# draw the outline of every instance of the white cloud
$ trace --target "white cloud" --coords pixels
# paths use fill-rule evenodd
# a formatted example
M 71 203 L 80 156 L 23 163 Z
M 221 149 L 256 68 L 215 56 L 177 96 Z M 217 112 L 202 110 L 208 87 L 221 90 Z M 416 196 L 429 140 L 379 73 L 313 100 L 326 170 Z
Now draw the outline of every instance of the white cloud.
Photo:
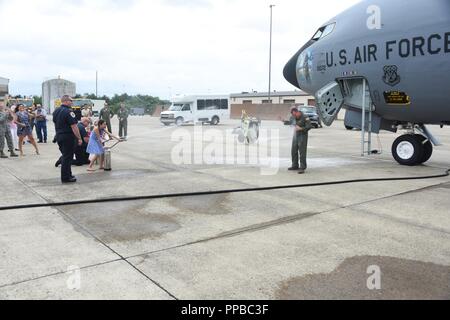
M 267 90 L 268 75 L 269 0 L 196 0 L 192 1 L 170 0 L 98 0 L 94 1 L 78 0 L 14 0 L 0 1 L 0 44 L 0 75 L 11 79 L 12 92 L 18 94 L 39 94 L 42 81 L 59 75 L 76 82 L 80 93 L 95 92 L 95 70 L 100 72 L 100 94 L 111 94 L 125 92 L 150 94 L 166 97 L 171 93 L 196 93 L 207 92 L 228 93 L 254 89 L 260 91 Z M 273 0 L 274 9 L 273 88 L 279 90 L 293 88 L 283 79 L 282 72 L 285 63 L 312 35 L 320 25 L 359 0 L 322 0 L 310 1 L 288 0 Z

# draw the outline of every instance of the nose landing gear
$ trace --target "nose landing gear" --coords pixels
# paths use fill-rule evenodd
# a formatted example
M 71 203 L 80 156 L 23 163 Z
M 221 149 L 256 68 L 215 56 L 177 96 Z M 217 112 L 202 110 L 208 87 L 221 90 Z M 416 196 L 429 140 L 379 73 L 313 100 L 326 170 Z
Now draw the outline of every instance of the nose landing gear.
M 392 147 L 392 152 L 393 156 L 398 163 L 402 165 L 410 166 L 414 166 L 422 164 L 428 161 L 431 157 L 433 153 L 433 145 L 429 138 L 423 134 L 415 134 L 414 130 L 410 133 L 397 138 Z M 428 130 L 421 130 L 418 127 L 419 131 L 428 132 Z

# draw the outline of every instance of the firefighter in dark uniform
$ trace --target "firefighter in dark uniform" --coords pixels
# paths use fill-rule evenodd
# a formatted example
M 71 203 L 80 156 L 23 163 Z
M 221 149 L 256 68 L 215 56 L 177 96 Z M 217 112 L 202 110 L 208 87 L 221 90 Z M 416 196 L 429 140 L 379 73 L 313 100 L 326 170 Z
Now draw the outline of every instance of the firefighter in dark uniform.
M 53 114 L 53 120 L 55 124 L 56 134 L 56 140 L 62 154 L 61 161 L 61 179 L 63 183 L 73 183 L 77 181 L 75 177 L 72 174 L 71 168 L 75 149 L 77 145 L 80 146 L 83 142 L 77 125 L 78 122 L 75 114 L 71 108 L 73 102 L 71 96 L 63 96 L 61 100 L 62 104 L 60 108 L 56 109 Z
M 296 108 L 291 110 L 293 124 L 295 128 L 292 147 L 292 167 L 288 169 L 295 172 L 297 169 L 299 174 L 304 174 L 307 168 L 307 156 L 308 140 L 309 132 L 312 128 L 311 120 L 298 109 Z M 299 164 L 299 154 L 300 156 L 300 167 Z

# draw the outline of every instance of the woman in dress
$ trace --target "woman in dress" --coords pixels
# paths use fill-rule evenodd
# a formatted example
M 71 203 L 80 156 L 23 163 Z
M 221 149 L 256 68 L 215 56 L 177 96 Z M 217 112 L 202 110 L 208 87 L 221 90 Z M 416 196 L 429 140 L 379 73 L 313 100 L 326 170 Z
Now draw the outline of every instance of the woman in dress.
M 99 120 L 97 125 L 91 133 L 88 146 L 87 151 L 90 155 L 90 164 L 87 170 L 91 172 L 97 171 L 93 167 L 97 159 L 100 158 L 100 170 L 104 170 L 104 156 L 105 152 L 104 147 L 104 142 L 107 135 L 119 141 L 121 140 L 114 136 L 107 130 L 107 126 L 105 120 Z
M 23 152 L 23 144 L 25 137 L 28 137 L 28 140 L 34 147 L 37 155 L 40 155 L 39 150 L 35 140 L 32 133 L 30 115 L 23 104 L 18 106 L 17 118 L 15 121 L 17 125 L 17 135 L 19 138 L 19 149 L 21 157 L 25 156 Z
M 13 143 L 15 150 L 12 151 L 19 151 L 19 146 L 18 141 L 17 130 L 18 128 L 16 122 L 16 108 L 18 108 L 14 105 L 10 107 L 10 111 L 11 109 L 12 119 L 9 123 L 9 127 L 11 131 L 11 135 L 13 140 Z

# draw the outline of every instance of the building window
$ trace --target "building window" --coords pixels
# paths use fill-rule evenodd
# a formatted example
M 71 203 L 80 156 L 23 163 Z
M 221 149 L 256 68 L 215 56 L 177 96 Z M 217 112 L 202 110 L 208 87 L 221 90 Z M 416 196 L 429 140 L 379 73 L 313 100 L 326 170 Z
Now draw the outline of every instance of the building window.
M 253 104 L 253 101 L 251 100 L 243 100 L 243 104 Z
M 265 104 L 272 104 L 273 102 L 273 100 L 263 100 L 262 103 Z
M 296 103 L 295 99 L 286 99 L 282 101 L 284 102 L 282 103 L 287 104 L 294 104 Z

